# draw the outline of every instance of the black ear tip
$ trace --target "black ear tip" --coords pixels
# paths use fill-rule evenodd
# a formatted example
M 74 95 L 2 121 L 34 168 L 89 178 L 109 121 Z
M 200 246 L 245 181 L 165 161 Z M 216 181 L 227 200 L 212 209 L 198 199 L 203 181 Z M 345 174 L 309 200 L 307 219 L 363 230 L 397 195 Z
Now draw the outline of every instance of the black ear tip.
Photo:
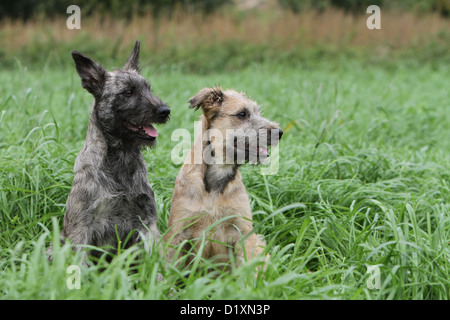
M 140 40 L 136 40 L 135 45 L 133 51 L 135 51 L 135 52 L 140 50 Z
M 81 53 L 75 50 L 74 49 L 71 53 L 72 57 L 75 62 L 80 61 L 80 62 L 85 60 L 88 59 L 88 58 Z

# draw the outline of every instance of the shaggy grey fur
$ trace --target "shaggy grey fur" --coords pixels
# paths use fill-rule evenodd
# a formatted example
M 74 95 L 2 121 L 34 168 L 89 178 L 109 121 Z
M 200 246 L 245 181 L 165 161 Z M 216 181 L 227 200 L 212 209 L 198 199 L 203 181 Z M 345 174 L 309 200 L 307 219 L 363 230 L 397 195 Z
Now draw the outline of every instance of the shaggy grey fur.
M 139 241 L 140 235 L 155 241 L 160 237 L 156 226 L 157 216 L 154 194 L 147 177 L 148 173 L 141 149 L 155 145 L 157 133 L 152 123 L 164 123 L 169 119 L 170 108 L 153 94 L 150 85 L 139 73 L 139 56 L 140 42 L 137 41 L 133 51 L 122 69 L 109 72 L 91 59 L 75 51 L 71 52 L 77 71 L 82 80 L 82 86 L 95 97 L 89 122 L 85 144 L 75 160 L 73 185 L 68 197 L 62 235 L 70 239 L 72 244 L 117 247 L 119 238 L 123 244 L 128 237 L 125 248 Z M 99 251 L 92 250 L 90 255 L 99 256 Z

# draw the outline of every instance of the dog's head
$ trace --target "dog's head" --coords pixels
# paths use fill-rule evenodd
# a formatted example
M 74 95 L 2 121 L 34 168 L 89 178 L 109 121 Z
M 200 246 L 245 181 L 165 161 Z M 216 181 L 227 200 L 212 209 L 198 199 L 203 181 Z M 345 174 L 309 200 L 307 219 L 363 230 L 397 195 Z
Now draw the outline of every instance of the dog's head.
M 82 86 L 95 97 L 94 110 L 98 127 L 104 132 L 131 145 L 150 146 L 154 144 L 158 133 L 152 124 L 163 124 L 169 119 L 170 110 L 167 104 L 153 94 L 150 84 L 140 73 L 139 62 L 140 42 L 137 41 L 123 68 L 109 72 L 96 62 L 88 57 L 76 51 L 71 52 L 78 73 L 82 80 Z
M 223 90 L 219 87 L 205 88 L 201 90 L 193 97 L 189 101 L 191 108 L 201 109 L 208 125 L 204 138 L 211 147 L 215 156 L 219 155 L 223 159 L 228 163 L 233 163 L 242 164 L 246 162 L 256 163 L 263 162 L 269 157 L 269 151 L 268 147 L 276 145 L 279 141 L 283 133 L 278 124 L 267 119 L 262 116 L 259 105 L 255 102 L 247 98 L 244 93 L 239 93 L 233 90 Z

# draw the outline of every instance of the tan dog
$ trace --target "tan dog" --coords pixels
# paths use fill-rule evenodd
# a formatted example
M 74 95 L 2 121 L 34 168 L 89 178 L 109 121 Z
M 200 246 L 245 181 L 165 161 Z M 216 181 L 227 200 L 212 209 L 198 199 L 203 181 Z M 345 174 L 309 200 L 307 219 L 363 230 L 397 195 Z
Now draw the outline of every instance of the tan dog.
M 189 100 L 190 108 L 202 109 L 203 114 L 201 118 L 202 129 L 196 138 L 192 149 L 188 155 L 176 179 L 169 220 L 169 231 L 164 239 L 173 246 L 167 257 L 172 260 L 177 245 L 185 242 L 181 254 L 185 254 L 194 244 L 196 253 L 201 252 L 203 258 L 214 258 L 216 262 L 227 263 L 230 259 L 230 254 L 234 254 L 238 263 L 244 256 L 248 259 L 258 255 L 263 251 L 265 244 L 263 237 L 252 232 L 252 216 L 249 200 L 238 167 L 246 162 L 261 163 L 269 157 L 267 146 L 277 144 L 283 133 L 277 124 L 262 117 L 257 103 L 245 97 L 245 94 L 230 90 L 224 91 L 219 87 L 202 89 L 199 93 Z M 203 238 L 209 241 L 204 242 L 192 240 Z M 187 257 L 186 265 L 191 261 L 193 257 Z

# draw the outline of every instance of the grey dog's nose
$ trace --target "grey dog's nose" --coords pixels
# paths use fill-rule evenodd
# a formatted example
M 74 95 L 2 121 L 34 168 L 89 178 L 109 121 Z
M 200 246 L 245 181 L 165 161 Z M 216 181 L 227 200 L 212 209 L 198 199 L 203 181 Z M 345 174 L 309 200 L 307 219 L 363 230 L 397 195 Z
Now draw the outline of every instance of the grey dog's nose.
M 169 108 L 164 106 L 165 107 L 161 107 L 156 111 L 158 115 L 165 117 L 166 117 L 170 114 L 170 110 Z

